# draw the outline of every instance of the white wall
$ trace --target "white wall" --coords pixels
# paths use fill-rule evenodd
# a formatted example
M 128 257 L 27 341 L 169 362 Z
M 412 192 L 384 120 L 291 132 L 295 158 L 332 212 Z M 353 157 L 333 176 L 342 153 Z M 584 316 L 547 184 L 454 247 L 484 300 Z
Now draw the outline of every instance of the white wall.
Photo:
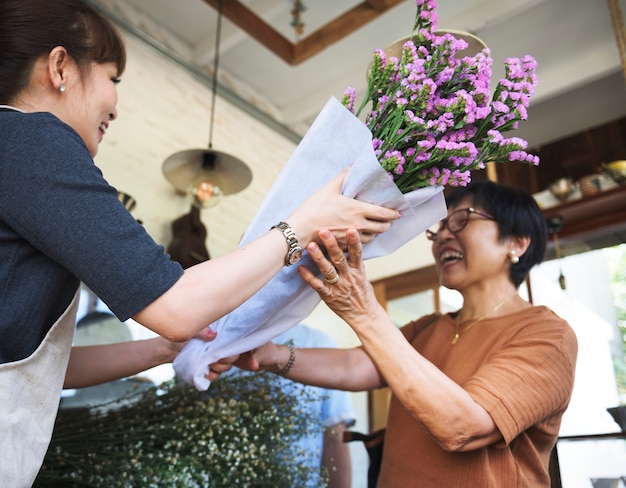
M 211 98 L 211 90 L 189 73 L 155 53 L 133 37 L 127 36 L 128 68 L 119 87 L 119 117 L 111 126 L 96 158 L 96 162 L 112 185 L 134 197 L 138 203 L 132 214 L 143 222 L 148 232 L 160 243 L 166 246 L 171 238 L 170 224 L 175 218 L 189 211 L 189 204 L 185 198 L 177 195 L 162 173 L 162 163 L 169 155 L 182 150 L 208 147 Z M 224 100 L 217 98 L 212 148 L 233 154 L 248 164 L 253 172 L 253 180 L 250 186 L 238 194 L 225 197 L 218 206 L 202 211 L 202 217 L 209 231 L 208 248 L 213 257 L 234 249 L 261 201 L 295 146 Z

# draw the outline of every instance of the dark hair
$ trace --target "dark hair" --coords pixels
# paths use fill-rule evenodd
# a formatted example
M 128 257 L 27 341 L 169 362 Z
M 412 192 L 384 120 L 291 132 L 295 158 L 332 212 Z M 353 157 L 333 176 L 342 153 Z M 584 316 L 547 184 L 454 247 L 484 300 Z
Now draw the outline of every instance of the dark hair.
M 119 77 L 123 73 L 126 62 L 126 53 L 121 35 L 111 22 L 93 8 L 81 0 L 0 0 L 0 103 L 5 104 L 9 103 L 28 85 L 34 64 L 42 56 L 46 55 L 57 46 L 63 46 L 82 72 L 87 73 L 91 62 L 102 63 L 114 63 L 117 67 Z
M 446 199 L 448 206 L 452 207 L 468 197 L 472 205 L 495 217 L 499 230 L 499 236 L 502 240 L 508 237 L 530 237 L 530 244 L 527 250 L 520 258 L 519 263 L 511 265 L 510 277 L 517 288 L 522 284 L 531 268 L 542 261 L 544 257 L 547 243 L 547 227 L 545 219 L 536 201 L 530 194 L 515 188 L 487 180 L 469 183 L 466 187 L 460 187 L 451 192 Z

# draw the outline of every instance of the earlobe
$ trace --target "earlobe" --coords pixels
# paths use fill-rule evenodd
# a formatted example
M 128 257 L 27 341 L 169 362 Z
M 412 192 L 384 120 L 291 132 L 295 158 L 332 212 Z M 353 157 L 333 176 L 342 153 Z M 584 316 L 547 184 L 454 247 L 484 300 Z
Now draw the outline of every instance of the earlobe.
M 62 92 L 66 91 L 69 62 L 69 56 L 66 49 L 61 46 L 57 46 L 48 54 L 48 75 L 54 89 Z
M 508 255 L 509 259 L 512 264 L 517 264 L 521 258 L 528 248 L 530 244 L 530 238 L 526 236 L 525 237 L 513 238 L 510 243 L 511 246 Z

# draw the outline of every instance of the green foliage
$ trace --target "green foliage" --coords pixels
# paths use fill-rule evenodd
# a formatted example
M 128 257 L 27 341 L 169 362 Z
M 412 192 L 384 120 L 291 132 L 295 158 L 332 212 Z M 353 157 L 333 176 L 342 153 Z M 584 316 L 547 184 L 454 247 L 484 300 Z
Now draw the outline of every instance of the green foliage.
M 131 395 L 121 407 L 108 409 L 98 408 L 60 412 L 51 444 L 34 487 L 153 487 L 184 488 L 197 487 L 220 488 L 245 487 L 266 488 L 301 486 L 311 477 L 310 468 L 296 464 L 293 442 L 310 428 L 313 420 L 302 412 L 301 403 L 307 399 L 282 392 L 270 375 L 260 374 L 252 376 L 235 375 L 214 382 L 208 392 L 200 392 L 189 386 L 171 382 Z

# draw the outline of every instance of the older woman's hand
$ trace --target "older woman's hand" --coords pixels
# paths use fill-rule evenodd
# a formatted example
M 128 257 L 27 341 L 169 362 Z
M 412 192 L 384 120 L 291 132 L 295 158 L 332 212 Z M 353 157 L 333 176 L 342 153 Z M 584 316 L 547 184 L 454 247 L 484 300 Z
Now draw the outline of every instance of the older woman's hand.
M 362 245 L 360 241 L 359 234 L 355 229 L 350 229 L 346 232 L 347 250 L 347 258 L 333 234 L 326 230 L 320 231 L 319 236 L 321 242 L 327 252 L 327 258 L 315 242 L 309 244 L 307 248 L 311 257 L 318 267 L 322 275 L 322 279 L 304 266 L 299 266 L 298 271 L 302 279 L 318 293 L 323 301 L 338 315 L 354 328 L 362 321 L 367 319 L 368 315 L 379 307 L 372 287 L 367 278 L 362 257 Z

